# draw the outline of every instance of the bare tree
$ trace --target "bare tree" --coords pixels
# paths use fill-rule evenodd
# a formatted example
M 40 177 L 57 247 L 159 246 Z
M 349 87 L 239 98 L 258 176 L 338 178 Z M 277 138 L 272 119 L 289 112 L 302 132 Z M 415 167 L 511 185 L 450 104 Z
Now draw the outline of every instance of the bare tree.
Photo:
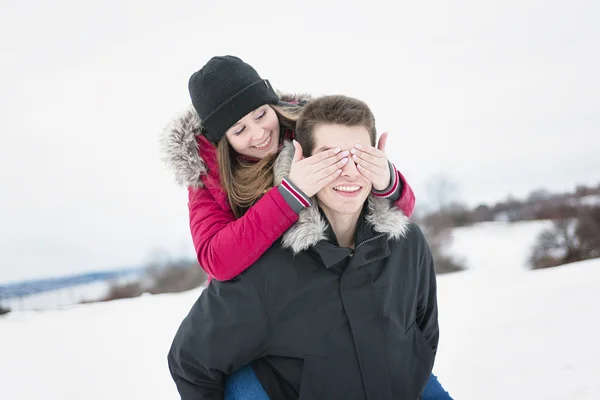
M 542 232 L 539 237 L 530 257 L 530 266 L 535 269 L 552 267 L 573 262 L 600 257 L 600 207 L 595 207 L 583 210 L 577 218 L 562 219 L 554 221 L 553 227 Z
M 0 316 L 6 314 L 7 314 L 11 311 L 10 308 L 6 307 L 6 308 L 1 305 L 0 306 Z
M 582 216 L 579 218 L 579 222 L 575 232 L 579 240 L 581 255 L 583 259 L 600 258 L 600 207 L 596 207 L 593 207 L 584 212 Z
M 578 246 L 578 241 L 575 232 L 576 221 L 569 219 L 562 219 L 553 222 L 553 227 L 545 230 L 540 233 L 538 237 L 537 242 L 530 257 L 530 263 L 534 269 L 553 267 L 562 264 L 566 258 L 576 261 L 575 253 Z

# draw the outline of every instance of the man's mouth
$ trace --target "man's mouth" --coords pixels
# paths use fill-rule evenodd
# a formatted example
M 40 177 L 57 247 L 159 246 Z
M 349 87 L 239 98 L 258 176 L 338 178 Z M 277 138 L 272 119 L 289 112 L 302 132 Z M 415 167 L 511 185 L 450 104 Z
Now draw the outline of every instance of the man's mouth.
M 362 187 L 363 186 L 357 185 L 338 185 L 340 186 L 335 186 L 333 189 L 341 195 L 348 196 L 352 196 L 357 194 L 361 191 Z

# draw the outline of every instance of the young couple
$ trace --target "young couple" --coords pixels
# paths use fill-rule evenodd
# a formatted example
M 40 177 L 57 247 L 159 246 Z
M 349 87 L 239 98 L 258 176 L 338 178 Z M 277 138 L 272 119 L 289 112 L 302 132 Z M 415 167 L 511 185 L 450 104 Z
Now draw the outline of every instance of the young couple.
M 182 399 L 451 399 L 432 373 L 439 335 L 435 275 L 431 253 L 420 229 L 408 220 L 416 202 L 410 186 L 384 154 L 386 133 L 377 141 L 374 115 L 364 102 L 344 96 L 304 97 L 278 95 L 268 80 L 262 79 L 251 66 L 232 56 L 214 57 L 189 79 L 189 89 L 193 106 L 166 128 L 162 146 L 178 182 L 188 188 L 191 232 L 199 263 L 212 279 L 178 329 L 168 355 L 169 369 Z

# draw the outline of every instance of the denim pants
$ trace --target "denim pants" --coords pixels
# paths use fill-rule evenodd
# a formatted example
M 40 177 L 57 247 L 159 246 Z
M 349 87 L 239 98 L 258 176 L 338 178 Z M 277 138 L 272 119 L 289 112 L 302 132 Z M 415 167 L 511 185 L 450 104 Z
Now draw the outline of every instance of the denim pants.
M 232 374 L 226 379 L 225 392 L 225 400 L 270 400 L 254 373 L 250 365 L 247 365 Z M 453 400 L 443 388 L 435 375 L 431 374 L 423 394 L 423 400 Z

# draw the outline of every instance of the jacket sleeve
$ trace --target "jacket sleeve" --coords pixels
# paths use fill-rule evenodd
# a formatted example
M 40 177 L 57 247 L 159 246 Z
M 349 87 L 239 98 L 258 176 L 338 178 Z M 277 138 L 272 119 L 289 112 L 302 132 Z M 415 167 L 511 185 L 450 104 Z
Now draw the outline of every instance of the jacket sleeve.
M 230 209 L 225 210 L 216 202 L 210 191 L 204 188 L 194 189 L 189 189 L 189 206 L 190 227 L 194 245 L 200 266 L 211 276 L 218 280 L 229 280 L 239 275 L 251 265 L 288 229 L 298 220 L 298 215 L 286 201 L 278 188 L 274 187 L 270 190 L 252 207 L 241 218 L 236 219 L 233 213 Z
M 395 206 L 404 213 L 407 217 L 411 217 L 413 213 L 415 207 L 416 199 L 413 191 L 406 179 L 400 172 L 396 170 L 397 175 L 400 183 L 400 195 L 398 199 L 394 203 Z
M 438 310 L 437 303 L 437 290 L 436 277 L 433 258 L 430 248 L 423 234 L 419 227 L 419 232 L 421 237 L 421 241 L 419 258 L 420 260 L 418 280 L 418 295 L 416 315 L 416 322 L 423 335 L 436 354 L 439 338 Z
M 408 217 L 411 217 L 415 206 L 415 195 L 405 178 L 396 168 L 391 162 L 389 162 L 390 174 L 392 178 L 389 186 L 384 190 L 380 191 L 373 189 L 372 192 L 376 197 L 387 198 L 393 202 L 396 207 Z
M 225 282 L 213 281 L 204 291 L 181 324 L 176 334 L 167 357 L 170 372 L 182 400 L 224 399 L 225 377 L 253 360 L 266 354 L 268 321 L 262 299 L 249 279 L 236 279 L 235 281 Z

